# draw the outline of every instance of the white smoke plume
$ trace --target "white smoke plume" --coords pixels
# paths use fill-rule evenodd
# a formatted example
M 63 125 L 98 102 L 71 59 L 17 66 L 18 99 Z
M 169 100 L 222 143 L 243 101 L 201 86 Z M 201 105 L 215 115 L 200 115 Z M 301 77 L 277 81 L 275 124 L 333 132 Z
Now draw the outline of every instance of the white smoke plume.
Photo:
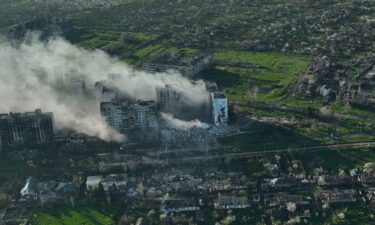
M 155 100 L 155 87 L 162 87 L 168 84 L 185 94 L 192 103 L 201 103 L 207 100 L 203 82 L 199 81 L 194 83 L 178 74 L 164 73 L 154 74 L 138 71 L 101 51 L 90 51 L 78 48 L 61 38 L 54 38 L 43 42 L 34 36 L 19 44 L 12 44 L 0 38 L 0 113 L 32 111 L 40 107 L 43 111 L 53 112 L 57 129 L 69 128 L 82 133 L 108 141 L 124 142 L 124 136 L 109 127 L 106 122 L 102 119 L 96 103 L 93 99 L 73 96 L 64 89 L 64 80 L 73 73 L 84 77 L 87 88 L 92 90 L 96 81 L 106 80 L 110 75 L 116 75 L 116 87 L 126 94 L 136 99 Z
M 197 120 L 186 121 L 175 118 L 172 114 L 161 112 L 160 114 L 168 126 L 175 129 L 180 130 L 188 130 L 194 128 L 202 128 L 206 129 L 209 128 L 209 125 L 200 121 L 196 119 Z

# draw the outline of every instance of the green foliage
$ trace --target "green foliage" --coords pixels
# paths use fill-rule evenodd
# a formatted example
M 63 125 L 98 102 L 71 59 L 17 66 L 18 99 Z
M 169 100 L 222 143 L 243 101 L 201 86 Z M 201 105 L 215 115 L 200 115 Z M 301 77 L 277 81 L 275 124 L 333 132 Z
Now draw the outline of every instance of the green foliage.
M 109 225 L 116 224 L 114 220 L 110 210 L 102 209 L 98 209 L 91 207 L 81 205 L 74 208 L 54 208 L 45 210 L 32 215 L 31 221 L 30 225 L 83 225 L 81 224 L 90 225 L 95 225 L 99 224 L 104 225 Z
M 363 167 L 365 163 L 375 161 L 375 148 L 371 148 L 367 149 L 346 149 L 333 151 L 328 149 L 320 151 L 314 152 L 293 152 L 293 158 L 301 160 L 307 172 L 312 173 L 313 169 L 318 167 L 322 167 L 327 170 L 333 172 L 337 172 L 341 169 L 349 170 L 358 167 Z
M 80 29 L 76 29 L 66 34 L 66 38 L 72 43 L 80 47 L 88 49 L 94 49 L 99 48 L 104 46 L 120 53 L 119 51 L 123 51 L 122 52 L 134 50 L 139 46 L 150 41 L 154 40 L 158 36 L 152 34 L 133 32 L 123 32 L 107 31 L 103 31 Z
M 351 107 L 346 109 L 342 103 L 336 102 L 332 104 L 332 110 L 339 113 L 349 113 L 353 115 L 358 116 L 367 117 L 375 119 L 375 111 L 374 109 L 370 107 L 366 107 L 352 106 Z
M 274 52 L 251 52 L 227 50 L 224 50 L 214 53 L 214 59 L 224 61 L 254 64 L 254 68 L 224 67 L 217 67 L 215 72 L 218 72 L 225 76 L 219 76 L 213 80 L 219 80 L 223 79 L 225 80 L 218 83 L 226 90 L 230 99 L 235 100 L 243 100 L 249 98 L 248 93 L 251 92 L 254 87 L 257 87 L 259 91 L 257 100 L 269 103 L 283 103 L 287 105 L 310 106 L 315 104 L 307 101 L 288 97 L 290 90 L 286 90 L 296 82 L 297 76 L 305 71 L 311 60 L 309 56 L 289 54 L 285 54 Z M 236 78 L 236 86 L 232 88 L 233 78 Z M 225 81 L 229 79 L 229 77 L 232 77 L 232 81 L 227 83 Z
M 146 57 L 148 56 L 157 50 L 159 50 L 163 47 L 160 45 L 150 45 L 137 51 L 135 55 L 139 58 L 141 59 Z

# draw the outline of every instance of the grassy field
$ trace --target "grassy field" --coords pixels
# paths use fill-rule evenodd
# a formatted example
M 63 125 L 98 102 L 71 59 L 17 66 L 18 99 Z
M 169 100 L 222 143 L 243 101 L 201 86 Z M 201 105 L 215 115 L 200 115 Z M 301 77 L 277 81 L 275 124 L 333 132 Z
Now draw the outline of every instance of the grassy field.
M 289 97 L 290 92 L 289 87 L 296 82 L 297 75 L 303 73 L 307 68 L 311 60 L 309 56 L 289 54 L 285 54 L 273 52 L 250 52 L 227 50 L 218 51 L 213 55 L 214 59 L 222 61 L 249 63 L 258 65 L 258 68 L 242 68 L 227 66 L 225 67 L 221 66 L 217 67 L 213 73 L 208 75 L 208 78 L 217 81 L 226 91 L 230 99 L 235 100 L 242 100 L 251 98 L 255 86 L 258 90 L 256 96 L 256 100 L 269 103 L 282 103 L 288 105 L 296 105 L 300 106 L 301 104 L 309 106 L 318 104 L 314 102 L 308 102 Z M 218 74 L 216 78 L 215 74 Z
M 342 103 L 334 102 L 336 103 L 332 104 L 332 110 L 336 112 L 343 113 L 349 113 L 356 116 L 360 116 L 367 117 L 373 119 L 375 119 L 375 110 L 371 108 L 362 107 L 352 106 L 349 108 L 345 108 L 343 104 Z
M 82 29 L 78 29 L 72 31 L 66 35 L 67 40 L 76 45 L 88 49 L 93 49 L 103 47 L 105 46 L 112 49 L 119 51 L 127 51 L 132 50 L 136 47 L 140 45 L 153 40 L 157 38 L 157 36 L 152 34 L 141 33 L 131 32 L 120 32 L 104 31 L 88 30 Z
M 135 55 L 139 58 L 144 58 L 148 56 L 154 52 L 161 49 L 163 47 L 160 45 L 150 45 L 146 47 L 137 51 Z
M 306 116 L 299 113 L 281 111 L 258 108 L 254 103 L 273 104 L 285 106 L 291 109 L 298 110 L 319 109 L 324 105 L 323 101 L 319 99 L 311 100 L 304 99 L 294 95 L 293 90 L 297 80 L 297 76 L 305 72 L 312 60 L 310 56 L 299 55 L 270 52 L 249 52 L 229 50 L 219 50 L 213 54 L 214 59 L 223 62 L 230 62 L 229 66 L 219 65 L 206 73 L 204 78 L 210 79 L 216 81 L 225 91 L 230 101 L 241 101 L 241 106 L 237 109 L 258 116 L 284 118 L 294 119 L 305 121 Z M 332 107 L 332 111 L 342 114 L 349 114 L 355 116 L 352 118 L 344 119 L 340 119 L 336 122 L 326 120 L 324 123 L 315 123 L 301 127 L 294 127 L 294 131 L 298 134 L 313 139 L 323 139 L 327 142 L 333 141 L 340 143 L 345 143 L 367 141 L 375 141 L 370 134 L 374 127 L 375 111 L 367 108 L 359 108 L 354 106 L 345 111 L 342 104 L 334 103 Z M 252 68 L 251 66 L 231 66 L 238 62 L 256 65 Z M 334 135 L 334 140 L 329 140 L 330 135 Z
M 55 208 L 47 209 L 37 213 L 32 216 L 30 224 L 33 225 L 99 225 L 97 224 L 104 225 L 108 225 L 117 224 L 114 220 L 110 210 L 100 209 L 94 209 L 96 208 L 81 205 L 74 208 L 75 209 L 66 207 L 64 208 Z
M 66 39 L 77 46 L 87 49 L 96 49 L 98 48 L 107 49 L 111 54 L 122 57 L 123 62 L 137 66 L 142 66 L 142 63 L 154 54 L 161 53 L 181 54 L 184 56 L 190 56 L 198 53 L 198 49 L 188 48 L 181 48 L 162 44 L 157 42 L 151 43 L 159 37 L 156 35 L 138 32 L 123 32 L 101 31 L 78 29 L 72 31 L 66 35 Z M 123 57 L 124 53 L 130 53 L 130 55 L 126 54 L 126 57 Z

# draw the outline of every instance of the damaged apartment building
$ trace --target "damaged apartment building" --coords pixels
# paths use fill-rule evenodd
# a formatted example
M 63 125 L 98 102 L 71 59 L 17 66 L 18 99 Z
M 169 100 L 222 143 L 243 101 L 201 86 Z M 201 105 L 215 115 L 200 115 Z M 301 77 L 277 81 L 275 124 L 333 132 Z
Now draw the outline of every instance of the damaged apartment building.
M 1 114 L 0 117 L 0 149 L 17 146 L 28 145 L 36 145 L 45 144 L 49 143 L 53 141 L 54 132 L 54 128 L 53 117 L 52 113 L 44 113 L 39 109 L 34 112 L 19 113 Z
M 99 104 L 103 102 L 110 102 L 116 98 L 116 91 L 113 89 L 108 87 L 108 86 L 105 81 L 100 81 L 102 82 L 96 82 L 95 85 L 95 97 L 97 101 Z
M 126 133 L 128 137 L 133 138 L 139 141 L 151 143 L 169 143 L 184 142 L 183 139 L 190 140 L 194 139 L 198 143 L 204 142 L 202 136 L 201 127 L 192 127 L 189 129 L 174 127 L 170 125 L 170 121 L 161 114 L 165 113 L 171 115 L 172 120 L 187 122 L 192 121 L 200 121 L 212 124 L 216 126 L 226 125 L 228 121 L 228 102 L 224 92 L 220 91 L 215 83 L 211 82 L 206 82 L 207 101 L 203 103 L 199 103 L 192 105 L 182 91 L 178 90 L 170 85 L 160 86 L 155 89 L 155 93 L 156 101 L 152 100 L 147 101 L 143 100 L 133 99 L 123 94 L 118 90 L 110 85 L 109 80 L 95 83 L 95 92 L 96 100 L 102 116 L 109 125 L 121 133 Z M 205 129 L 210 128 L 207 125 Z
M 156 88 L 156 94 L 157 98 L 158 110 L 162 112 L 169 113 L 176 115 L 181 113 L 182 109 L 182 102 L 181 104 L 182 98 L 182 93 L 178 91 L 169 85 L 164 86 L 166 87 L 162 87 Z
M 219 90 L 218 85 L 214 82 L 210 82 L 206 81 L 205 84 L 206 91 L 209 93 L 209 104 L 207 108 L 208 112 L 207 110 L 208 115 L 210 115 L 211 119 L 210 118 L 211 123 L 218 126 L 219 125 L 226 125 L 228 122 L 229 118 L 228 101 L 226 96 L 224 92 Z
M 157 125 L 157 106 L 155 101 L 134 100 L 123 95 L 117 90 L 109 85 L 107 81 L 104 81 L 95 83 L 95 96 L 102 116 L 108 124 L 120 133 L 135 133 L 144 134 L 149 133 L 152 137 L 155 132 Z
M 356 105 L 360 105 L 372 107 L 375 107 L 375 68 L 362 76 L 359 76 L 352 85 L 350 91 L 350 103 Z
M 170 113 L 171 114 L 182 119 L 194 119 L 198 118 L 216 125 L 225 125 L 228 121 L 228 103 L 224 92 L 218 90 L 216 83 L 207 83 L 206 88 L 208 95 L 208 104 L 200 106 L 192 106 L 186 103 L 184 99 L 183 93 L 168 85 L 156 88 L 156 101 L 132 100 L 121 97 L 116 90 L 107 86 L 102 82 L 100 82 L 95 85 L 95 91 L 97 102 L 99 103 L 101 112 L 107 123 L 120 132 L 125 132 L 133 130 L 148 130 L 157 127 L 158 119 L 158 112 Z
M 157 98 L 158 110 L 162 112 L 170 113 L 174 115 L 178 115 L 184 119 L 184 114 L 194 115 L 194 118 L 186 118 L 190 119 L 194 119 L 198 118 L 204 121 L 206 121 L 214 125 L 218 126 L 227 124 L 229 118 L 228 111 L 228 101 L 226 96 L 224 92 L 219 90 L 218 85 L 214 82 L 205 82 L 205 88 L 208 94 L 208 104 L 201 106 L 193 107 L 185 102 L 183 94 L 172 87 L 169 84 L 162 88 L 157 88 Z
M 156 128 L 157 121 L 156 120 L 157 114 L 156 107 L 156 103 L 153 101 L 144 101 L 140 100 L 135 102 L 124 101 L 118 100 L 113 100 L 110 102 L 102 102 L 100 106 L 101 112 L 107 123 L 120 132 L 124 132 L 132 130 L 147 130 Z
M 159 54 L 152 57 L 148 62 L 144 63 L 143 67 L 145 71 L 153 73 L 157 72 L 176 71 L 187 77 L 193 77 L 203 71 L 206 67 L 207 63 L 207 59 L 202 55 L 184 56 L 184 54 L 173 54 L 166 53 L 162 54 Z

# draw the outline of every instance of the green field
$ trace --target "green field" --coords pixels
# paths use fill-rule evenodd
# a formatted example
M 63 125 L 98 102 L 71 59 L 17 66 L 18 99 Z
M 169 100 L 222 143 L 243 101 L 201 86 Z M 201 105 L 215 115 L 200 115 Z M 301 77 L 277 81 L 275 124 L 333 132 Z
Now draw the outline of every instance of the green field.
M 47 209 L 37 213 L 33 214 L 30 224 L 33 225 L 100 225 L 108 225 L 117 224 L 114 220 L 110 210 L 101 209 L 97 209 L 92 207 L 84 206 L 81 205 L 74 208 L 57 208 Z
M 336 112 L 341 112 L 349 113 L 356 116 L 369 117 L 367 118 L 375 119 L 375 110 L 371 108 L 362 107 L 352 106 L 349 108 L 345 108 L 345 107 L 342 103 L 338 102 L 336 102 L 332 104 L 332 110 Z
M 290 91 L 288 88 L 292 86 L 296 81 L 297 76 L 305 71 L 311 61 L 311 57 L 302 55 L 275 53 L 277 52 L 249 52 L 229 50 L 224 50 L 215 52 L 212 58 L 222 61 L 249 63 L 257 65 L 259 67 L 249 68 L 243 68 L 227 66 L 218 66 L 207 78 L 214 80 L 225 89 L 229 98 L 233 100 L 250 100 L 255 86 L 258 90 L 255 100 L 270 103 L 283 103 L 287 105 L 299 105 L 303 104 L 308 106 L 317 104 L 313 101 L 312 103 L 289 97 Z
M 157 36 L 152 34 L 141 33 L 133 32 L 122 32 L 106 31 L 102 31 L 79 29 L 77 29 L 70 32 L 66 35 L 66 39 L 80 47 L 88 49 L 94 49 L 102 47 L 107 47 L 114 50 L 119 52 L 132 50 L 138 46 L 153 40 L 157 38 Z

